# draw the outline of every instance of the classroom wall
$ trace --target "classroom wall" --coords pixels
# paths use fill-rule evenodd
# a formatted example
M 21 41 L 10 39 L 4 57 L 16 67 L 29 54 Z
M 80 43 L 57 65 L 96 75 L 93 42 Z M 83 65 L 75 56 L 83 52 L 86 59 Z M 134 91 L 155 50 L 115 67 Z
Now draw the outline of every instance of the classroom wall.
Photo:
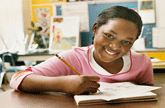
M 3 37 L 5 41 L 7 38 L 7 44 L 9 49 L 11 49 L 13 45 L 13 40 L 15 40 L 15 35 L 19 33 L 28 33 L 27 28 L 29 28 L 30 24 L 31 16 L 30 17 L 31 12 L 30 10 L 30 6 L 28 5 L 32 4 L 28 2 L 31 0 L 0 0 L 0 33 Z M 0 38 L 0 51 L 1 51 L 3 46 L 2 43 L 3 43 Z M 21 36 L 20 38 L 22 38 Z
M 22 0 L 22 10 L 23 20 L 23 24 L 24 34 L 27 34 L 31 32 L 27 29 L 30 28 L 31 28 L 31 23 L 30 22 L 32 21 L 32 17 L 31 12 L 32 12 L 31 7 L 31 1 L 29 0 Z
M 22 8 L 22 1 L 20 0 L 0 0 L 0 11 L 1 9 L 0 14 L 0 33 L 3 37 L 5 39 L 10 36 L 12 39 L 12 32 L 16 31 L 14 30 L 19 30 L 23 31 L 23 25 L 22 10 L 21 12 Z M 1 41 L 0 44 L 3 44 L 2 43 L 2 41 L 0 40 Z M 2 45 L 0 45 L 1 47 Z

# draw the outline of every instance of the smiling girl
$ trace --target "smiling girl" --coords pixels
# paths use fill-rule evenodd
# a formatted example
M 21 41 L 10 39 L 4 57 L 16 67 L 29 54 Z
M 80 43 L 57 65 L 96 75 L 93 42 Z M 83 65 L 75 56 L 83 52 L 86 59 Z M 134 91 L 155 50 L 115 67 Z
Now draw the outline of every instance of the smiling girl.
M 142 85 L 142 84 L 149 85 L 153 85 L 153 71 L 151 61 L 149 57 L 144 54 L 140 54 L 135 52 L 131 50 L 133 44 L 141 33 L 142 23 L 141 18 L 138 13 L 132 10 L 122 6 L 114 6 L 109 8 L 102 11 L 99 15 L 95 23 L 92 28 L 94 37 L 93 38 L 93 44 L 86 47 L 74 47 L 73 49 L 59 54 L 61 57 L 83 75 L 78 75 L 71 69 L 65 64 L 55 56 L 33 67 L 30 67 L 23 71 L 16 73 L 12 78 L 11 82 L 11 86 L 16 90 L 27 92 L 35 92 L 48 91 L 63 92 L 71 94 L 81 94 L 85 92 L 96 92 L 99 87 L 98 81 L 103 82 L 113 83 L 118 82 L 131 82 Z

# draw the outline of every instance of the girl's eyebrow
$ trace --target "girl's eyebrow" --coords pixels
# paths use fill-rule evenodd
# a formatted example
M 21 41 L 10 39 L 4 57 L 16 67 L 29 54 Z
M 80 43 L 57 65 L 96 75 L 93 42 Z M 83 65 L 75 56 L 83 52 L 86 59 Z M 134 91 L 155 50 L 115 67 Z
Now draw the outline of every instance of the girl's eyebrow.
M 135 40 L 132 38 L 127 38 L 127 39 L 131 40 Z
M 111 30 L 109 31 L 113 33 L 116 35 L 118 34 L 114 31 L 112 30 Z M 126 39 L 130 40 L 134 40 L 131 36 L 129 39 L 129 37 Z
M 117 35 L 117 33 L 115 31 L 111 30 L 109 31 Z

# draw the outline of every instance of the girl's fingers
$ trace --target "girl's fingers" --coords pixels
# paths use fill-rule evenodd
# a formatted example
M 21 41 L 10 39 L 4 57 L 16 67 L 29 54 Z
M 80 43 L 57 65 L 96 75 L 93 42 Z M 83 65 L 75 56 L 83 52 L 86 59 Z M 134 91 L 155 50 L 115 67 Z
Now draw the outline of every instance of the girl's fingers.
M 96 88 L 89 88 L 85 91 L 87 92 L 96 93 L 98 89 Z
M 90 82 L 92 81 L 88 82 L 88 84 L 86 84 L 85 91 L 85 92 L 89 92 L 93 93 L 97 92 L 97 91 L 100 86 L 101 85 L 96 82 L 92 82 L 94 81 Z
M 96 76 L 89 75 L 87 76 L 83 76 L 85 79 L 91 81 L 95 81 L 96 82 L 100 80 L 100 77 Z
M 96 82 L 92 81 L 89 82 L 89 87 L 92 88 L 96 88 L 96 89 L 100 87 L 100 84 Z

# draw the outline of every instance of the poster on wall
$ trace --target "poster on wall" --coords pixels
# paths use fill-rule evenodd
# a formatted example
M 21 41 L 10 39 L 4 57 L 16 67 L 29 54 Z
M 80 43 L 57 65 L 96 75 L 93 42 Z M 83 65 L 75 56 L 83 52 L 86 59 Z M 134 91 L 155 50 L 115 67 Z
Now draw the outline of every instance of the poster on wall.
M 155 23 L 155 1 L 153 0 L 138 0 L 138 12 L 140 15 L 142 19 L 144 25 L 145 24 Z
M 35 26 L 38 27 L 42 27 L 42 31 L 37 34 L 38 35 L 40 35 L 42 39 L 41 43 L 37 43 L 39 44 L 38 47 L 39 48 L 48 48 L 49 44 L 49 39 L 50 33 L 49 35 L 50 31 L 50 9 L 48 8 L 37 8 L 33 11 L 35 11 L 35 15 L 36 19 Z M 43 45 L 39 45 L 42 43 L 43 43 Z
M 44 49 L 48 50 L 49 49 L 49 45 L 50 31 L 50 19 L 52 15 L 52 6 L 32 6 L 32 10 L 33 14 L 32 13 L 34 26 L 33 29 L 33 34 L 32 34 L 28 49 L 29 51 L 34 50 L 32 51 L 37 50 Z M 38 28 L 41 30 L 38 30 L 35 34 L 34 32 L 34 28 Z
M 79 46 L 80 42 L 79 35 L 79 17 L 77 16 L 52 16 L 51 23 L 50 35 L 49 50 L 52 51 L 60 51 L 72 49 L 73 46 Z

